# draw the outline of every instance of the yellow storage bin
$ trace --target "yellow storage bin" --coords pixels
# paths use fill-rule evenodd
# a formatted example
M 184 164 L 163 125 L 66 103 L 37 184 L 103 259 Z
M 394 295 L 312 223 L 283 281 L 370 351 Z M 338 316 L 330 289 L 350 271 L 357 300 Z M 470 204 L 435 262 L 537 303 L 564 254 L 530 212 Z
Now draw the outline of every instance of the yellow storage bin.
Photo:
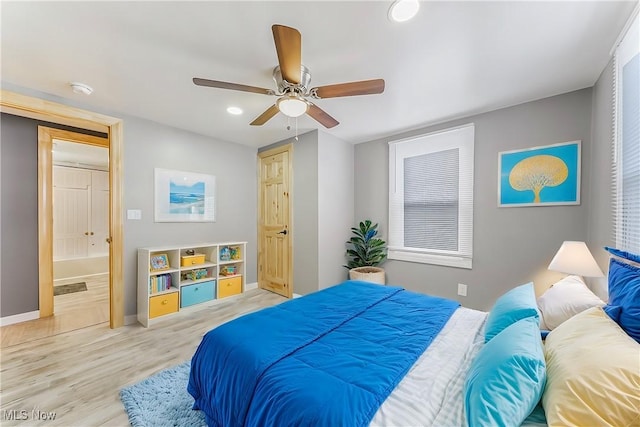
M 181 265 L 182 267 L 186 267 L 205 263 L 205 254 L 196 254 L 192 255 L 189 255 L 181 256 Z
M 235 276 L 228 278 L 220 278 L 218 282 L 218 298 L 222 298 L 234 295 L 240 294 L 242 291 L 242 276 Z
M 179 308 L 179 292 L 170 293 L 154 296 L 149 298 L 149 318 L 153 318 L 172 313 L 177 312 Z

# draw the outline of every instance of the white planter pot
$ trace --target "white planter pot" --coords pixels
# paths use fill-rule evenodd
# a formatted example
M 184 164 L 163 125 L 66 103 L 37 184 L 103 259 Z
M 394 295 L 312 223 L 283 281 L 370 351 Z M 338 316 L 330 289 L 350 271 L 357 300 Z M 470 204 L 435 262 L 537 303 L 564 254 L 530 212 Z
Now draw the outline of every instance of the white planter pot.
M 349 270 L 349 276 L 351 280 L 357 280 L 376 283 L 378 284 L 385 285 L 386 283 L 385 273 L 384 269 L 377 267 L 371 267 L 368 266 L 364 267 L 360 267 Z

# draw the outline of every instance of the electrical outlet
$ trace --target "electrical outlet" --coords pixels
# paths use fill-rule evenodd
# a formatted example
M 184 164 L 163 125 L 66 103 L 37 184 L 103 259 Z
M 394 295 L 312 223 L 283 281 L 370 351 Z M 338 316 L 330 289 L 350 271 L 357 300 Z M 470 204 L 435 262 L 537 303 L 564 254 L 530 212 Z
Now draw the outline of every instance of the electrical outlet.
M 463 296 L 467 296 L 467 286 L 468 285 L 459 283 L 458 286 L 458 295 Z

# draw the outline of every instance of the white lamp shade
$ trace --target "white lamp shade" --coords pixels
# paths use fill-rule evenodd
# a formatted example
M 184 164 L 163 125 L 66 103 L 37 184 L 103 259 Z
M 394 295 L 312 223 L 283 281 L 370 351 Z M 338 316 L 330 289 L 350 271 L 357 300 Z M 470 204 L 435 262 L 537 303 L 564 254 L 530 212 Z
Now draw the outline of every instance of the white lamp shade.
M 277 104 L 279 111 L 289 117 L 298 117 L 302 115 L 306 112 L 308 108 L 308 104 L 303 100 L 297 97 L 293 96 L 286 96 L 278 99 Z
M 574 275 L 589 277 L 602 277 L 604 275 L 584 242 L 578 241 L 565 241 L 561 246 L 549 265 L 548 269 Z

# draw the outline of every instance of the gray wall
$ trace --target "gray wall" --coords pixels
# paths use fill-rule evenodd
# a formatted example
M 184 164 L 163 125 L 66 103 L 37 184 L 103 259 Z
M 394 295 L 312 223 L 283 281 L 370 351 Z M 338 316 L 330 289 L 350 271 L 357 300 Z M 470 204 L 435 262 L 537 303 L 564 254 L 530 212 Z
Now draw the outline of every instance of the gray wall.
M 317 289 L 322 289 L 339 283 L 347 279 L 347 271 L 343 266 L 346 262 L 346 242 L 351 234 L 350 229 L 353 225 L 354 211 L 354 146 L 319 130 L 318 135 L 318 219 L 318 256 L 319 272 Z
M 237 240 L 248 241 L 246 258 L 247 272 L 247 283 L 257 282 L 257 198 L 256 149 L 249 147 L 217 140 L 149 121 L 68 101 L 43 93 L 3 83 L 4 89 L 109 115 L 123 119 L 124 143 L 123 161 L 124 165 L 124 194 L 123 198 L 124 216 L 124 293 L 125 315 L 130 316 L 136 314 L 137 264 L 137 248 L 146 246 L 184 244 Z M 217 198 L 216 223 L 155 223 L 153 219 L 154 171 L 155 167 L 211 174 L 216 176 Z M 9 224 L 4 212 L 11 208 L 15 196 L 11 192 L 7 178 L 13 166 L 5 168 L 5 164 L 17 164 L 24 155 L 6 151 L 5 146 L 9 140 L 3 125 L 2 139 L 2 218 L 2 255 L 3 277 L 8 260 L 8 248 L 20 248 L 25 236 L 37 236 L 37 221 L 26 222 L 20 230 Z M 4 312 L 5 304 L 13 308 L 13 302 L 5 299 L 5 295 L 23 294 L 15 281 L 2 281 L 2 316 L 36 310 L 38 302 L 36 275 L 36 289 L 26 298 L 31 304 Z M 126 220 L 126 209 L 142 209 L 142 220 Z M 37 252 L 31 252 L 36 255 L 23 273 L 37 271 Z M 37 152 L 33 150 L 33 163 L 37 166 Z M 30 209 L 24 215 L 37 215 L 37 211 Z M 34 178 L 37 170 L 32 165 Z
M 299 140 L 294 142 L 293 157 L 293 168 L 294 172 L 293 183 L 294 194 L 293 205 L 293 231 L 294 235 L 293 246 L 294 250 L 293 259 L 293 292 L 297 294 L 306 294 L 318 289 L 318 276 L 319 272 L 318 259 L 318 131 L 313 131 L 306 134 L 299 136 Z
M 474 237 L 473 270 L 399 261 L 387 261 L 383 266 L 387 272 L 387 283 L 401 285 L 412 290 L 460 300 L 463 305 L 487 311 L 499 295 L 519 284 L 533 280 L 539 293 L 563 275 L 547 271 L 546 267 L 564 240 L 586 240 L 589 199 L 591 195 L 589 191 L 591 130 L 591 104 L 592 90 L 589 88 L 396 135 L 392 137 L 360 144 L 355 147 L 355 219 L 369 218 L 380 225 L 382 234 L 386 237 L 388 225 L 388 141 L 469 123 L 475 123 Z M 582 139 L 582 178 L 581 205 L 543 207 L 497 208 L 497 182 L 498 152 L 563 142 Z M 457 294 L 457 283 L 468 284 L 468 297 L 458 297 Z
M 0 213 L 1 241 L 0 302 L 0 315 L 4 317 L 38 310 L 38 270 L 37 153 L 37 125 L 28 119 L 2 114 L 0 124 L 2 131 L 0 139 L 0 192 L 2 200 Z
M 38 259 L 38 183 L 37 179 L 38 127 L 40 125 L 98 136 L 107 136 L 100 133 L 2 113 L 0 117 L 0 126 L 2 130 L 0 141 L 0 219 L 0 248 L 0 318 L 39 310 Z
M 142 209 L 142 221 L 125 220 L 124 233 L 125 237 L 124 260 L 125 282 L 125 314 L 130 315 L 136 313 L 137 248 L 147 246 L 186 244 L 204 242 L 247 241 L 246 266 L 247 272 L 246 283 L 257 282 L 257 198 L 256 149 L 238 144 L 224 142 L 141 119 L 127 119 L 124 123 L 124 209 Z M 154 223 L 154 168 L 161 168 L 195 172 L 214 175 L 216 179 L 216 223 Z
M 590 198 L 587 232 L 587 243 L 596 260 L 606 274 L 608 266 L 608 254 L 602 247 L 607 246 L 614 246 L 613 233 L 612 198 L 611 188 L 612 184 L 611 147 L 613 132 L 613 61 L 610 61 L 593 87 L 592 112 L 591 172 L 589 176 L 588 186 Z M 602 298 L 607 299 L 607 278 L 596 279 L 592 277 L 590 284 L 595 293 Z

